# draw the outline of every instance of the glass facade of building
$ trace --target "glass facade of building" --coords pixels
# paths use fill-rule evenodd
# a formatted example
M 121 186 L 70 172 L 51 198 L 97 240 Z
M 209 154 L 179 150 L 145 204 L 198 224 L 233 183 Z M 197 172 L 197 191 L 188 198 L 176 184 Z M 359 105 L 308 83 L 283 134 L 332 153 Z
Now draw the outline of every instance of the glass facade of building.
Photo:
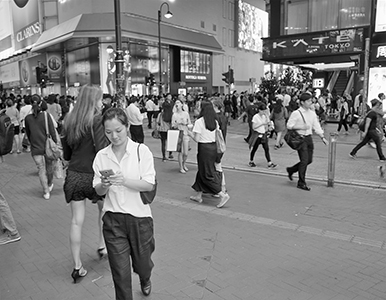
M 319 31 L 331 30 L 343 28 L 358 27 L 370 25 L 370 20 L 371 0 L 285 0 L 284 3 L 285 15 L 283 34 L 294 34 Z

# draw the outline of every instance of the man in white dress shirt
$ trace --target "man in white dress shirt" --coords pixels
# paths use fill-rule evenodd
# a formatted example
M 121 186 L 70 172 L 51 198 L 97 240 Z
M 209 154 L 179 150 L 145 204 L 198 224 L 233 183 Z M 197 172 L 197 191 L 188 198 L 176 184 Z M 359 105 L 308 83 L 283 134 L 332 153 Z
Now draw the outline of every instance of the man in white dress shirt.
M 143 126 L 143 118 L 144 118 L 139 108 L 139 100 L 137 97 L 133 97 L 130 104 L 126 109 L 126 112 L 130 126 L 129 130 L 131 137 L 131 139 L 135 142 L 140 143 L 144 143 L 144 134 L 142 124 Z

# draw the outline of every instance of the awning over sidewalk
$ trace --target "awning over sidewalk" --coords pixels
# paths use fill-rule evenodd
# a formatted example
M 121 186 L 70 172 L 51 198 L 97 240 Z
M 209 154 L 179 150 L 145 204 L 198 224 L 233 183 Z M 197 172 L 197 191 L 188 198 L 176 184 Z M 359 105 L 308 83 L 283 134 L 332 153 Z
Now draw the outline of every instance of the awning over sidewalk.
M 81 14 L 46 31 L 44 31 L 31 50 L 33 52 L 38 52 L 54 46 L 73 38 L 111 37 L 115 37 L 115 22 L 113 13 L 102 13 L 100 14 Z M 178 27 L 163 23 L 161 23 L 161 33 L 162 43 L 201 50 L 211 52 L 220 53 L 224 52 L 214 36 L 200 32 Z M 137 17 L 129 15 L 123 14 L 121 18 L 121 25 L 122 37 L 139 39 L 143 39 L 149 41 L 158 42 L 158 22 L 155 20 Z

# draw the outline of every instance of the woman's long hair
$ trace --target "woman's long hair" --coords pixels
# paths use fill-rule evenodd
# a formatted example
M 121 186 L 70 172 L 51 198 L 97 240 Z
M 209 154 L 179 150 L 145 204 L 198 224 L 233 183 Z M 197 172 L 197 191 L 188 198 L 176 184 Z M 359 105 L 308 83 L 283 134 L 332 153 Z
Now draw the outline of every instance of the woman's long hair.
M 91 86 L 86 85 L 81 88 L 76 102 L 72 111 L 66 115 L 64 122 L 64 134 L 67 139 L 67 143 L 70 145 L 75 145 L 79 143 L 81 139 L 85 136 L 92 127 L 93 123 L 94 116 L 100 113 L 100 108 L 96 104 L 101 100 L 103 96 L 103 92 L 99 87 Z
M 207 101 L 202 101 L 201 105 L 201 109 L 199 117 L 203 117 L 206 129 L 210 131 L 212 131 L 216 129 L 216 114 L 212 103 Z

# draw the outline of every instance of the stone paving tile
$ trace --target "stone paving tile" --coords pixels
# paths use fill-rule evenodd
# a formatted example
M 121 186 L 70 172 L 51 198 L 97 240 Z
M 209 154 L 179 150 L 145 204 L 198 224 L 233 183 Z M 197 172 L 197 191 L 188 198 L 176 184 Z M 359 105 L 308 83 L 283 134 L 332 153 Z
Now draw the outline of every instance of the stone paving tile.
M 344 232 L 326 231 L 316 227 L 305 228 L 296 224 L 233 211 L 227 208 L 220 210 L 207 206 L 194 204 L 184 200 L 172 199 L 168 202 L 161 198 L 152 205 L 155 220 L 156 250 L 154 255 L 153 292 L 147 299 L 183 300 L 190 299 L 220 300 L 227 299 L 292 299 L 296 300 L 307 299 L 386 299 L 386 294 L 384 249 L 372 240 L 360 244 L 347 239 Z M 0 181 L 0 188 L 8 198 L 23 238 L 20 242 L 0 247 L 0 256 L 8 258 L 0 260 L 0 300 L 47 299 L 53 300 L 70 299 L 114 299 L 114 292 L 107 260 L 99 261 L 96 253 L 97 229 L 97 208 L 88 202 L 82 247 L 82 259 L 90 274 L 77 285 L 72 284 L 70 276 L 72 266 L 68 242 L 70 212 L 64 201 L 60 180 L 56 180 L 52 200 L 46 201 L 41 198 L 36 172 L 25 171 L 8 166 L 0 170 L 1 178 L 8 178 L 3 173 L 14 170 L 13 181 Z M 137 275 L 133 277 L 134 299 L 145 299 L 140 293 Z M 15 189 L 14 180 L 19 184 Z M 28 170 L 33 169 L 29 164 Z

